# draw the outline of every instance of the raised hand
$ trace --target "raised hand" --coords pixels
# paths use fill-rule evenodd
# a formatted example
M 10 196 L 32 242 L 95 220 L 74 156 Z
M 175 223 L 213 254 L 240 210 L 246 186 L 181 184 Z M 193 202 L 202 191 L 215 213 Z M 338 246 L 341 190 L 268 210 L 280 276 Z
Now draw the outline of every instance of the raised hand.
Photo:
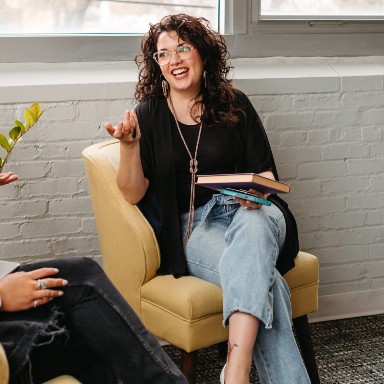
M 27 272 L 14 272 L 0 279 L 0 296 L 2 300 L 2 305 L 1 310 L 11 312 L 25 310 L 45 304 L 49 302 L 55 298 L 63 295 L 63 291 L 50 289 L 56 287 L 64 287 L 68 282 L 64 279 L 51 277 L 58 273 L 58 269 L 54 268 L 41 268 Z
M 110 123 L 105 123 L 104 126 L 109 134 L 113 137 L 120 140 L 122 142 L 128 144 L 134 144 L 138 142 L 141 136 L 141 134 L 136 114 L 134 111 L 125 110 L 123 120 L 119 122 L 115 127 Z

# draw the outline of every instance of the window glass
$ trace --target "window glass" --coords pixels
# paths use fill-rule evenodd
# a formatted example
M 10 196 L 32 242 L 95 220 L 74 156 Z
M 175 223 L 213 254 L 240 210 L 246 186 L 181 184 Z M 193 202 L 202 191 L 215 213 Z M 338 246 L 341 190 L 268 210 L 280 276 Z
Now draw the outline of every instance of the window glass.
M 302 18 L 314 17 L 319 18 L 366 18 L 384 18 L 384 0 L 260 0 L 260 18 L 293 18 L 297 17 Z
M 164 15 L 179 13 L 184 13 L 199 17 L 203 16 L 211 22 L 211 27 L 218 30 L 218 0 L 163 0 L 147 1 L 141 0 L 135 1 L 121 0 L 1 0 L 2 8 L 0 15 L 0 34 L 102 34 L 125 33 L 140 34 L 146 32 L 150 23 L 158 22 Z

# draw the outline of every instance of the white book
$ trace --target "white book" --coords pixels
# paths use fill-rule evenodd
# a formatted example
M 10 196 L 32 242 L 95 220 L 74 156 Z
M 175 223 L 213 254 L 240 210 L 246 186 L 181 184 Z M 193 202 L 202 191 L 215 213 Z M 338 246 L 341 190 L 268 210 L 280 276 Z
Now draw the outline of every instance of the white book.
M 0 260 L 0 278 L 2 278 L 12 272 L 17 269 L 20 265 L 19 263 L 15 262 Z

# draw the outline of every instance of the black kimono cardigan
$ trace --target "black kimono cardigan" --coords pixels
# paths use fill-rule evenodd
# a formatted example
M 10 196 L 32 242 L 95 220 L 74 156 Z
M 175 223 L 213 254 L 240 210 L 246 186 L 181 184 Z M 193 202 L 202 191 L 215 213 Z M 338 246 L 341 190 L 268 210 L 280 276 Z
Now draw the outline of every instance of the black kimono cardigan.
M 176 193 L 176 185 L 173 152 L 171 122 L 171 115 L 165 98 L 157 98 L 153 97 L 139 103 L 136 110 L 141 132 L 140 146 L 141 158 L 144 174 L 150 183 L 149 190 L 139 206 L 153 227 L 158 238 L 161 256 L 160 274 L 172 273 L 175 277 L 188 274 L 188 270 L 183 247 Z M 236 91 L 237 96 L 244 107 L 246 112 L 245 117 L 241 118 L 234 132 L 233 141 L 235 148 L 236 171 L 258 173 L 272 169 L 274 176 L 278 180 L 277 171 L 268 139 L 260 119 L 248 98 L 241 91 Z M 286 239 L 277 261 L 277 268 L 282 275 L 290 269 L 294 267 L 294 261 L 299 249 L 297 229 L 295 220 L 286 203 L 278 195 L 270 195 L 269 199 L 283 212 L 286 222 Z M 257 157 L 265 160 L 255 164 L 253 160 Z M 262 151 L 262 156 L 255 156 L 255 150 Z

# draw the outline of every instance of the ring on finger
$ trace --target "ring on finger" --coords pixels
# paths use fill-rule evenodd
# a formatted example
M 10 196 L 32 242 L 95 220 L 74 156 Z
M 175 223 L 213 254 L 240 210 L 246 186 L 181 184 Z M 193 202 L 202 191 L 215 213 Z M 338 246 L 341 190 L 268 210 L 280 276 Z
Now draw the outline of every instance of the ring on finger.
M 37 282 L 38 286 L 37 287 L 38 290 L 46 289 L 48 285 L 48 283 L 46 279 L 38 279 Z

